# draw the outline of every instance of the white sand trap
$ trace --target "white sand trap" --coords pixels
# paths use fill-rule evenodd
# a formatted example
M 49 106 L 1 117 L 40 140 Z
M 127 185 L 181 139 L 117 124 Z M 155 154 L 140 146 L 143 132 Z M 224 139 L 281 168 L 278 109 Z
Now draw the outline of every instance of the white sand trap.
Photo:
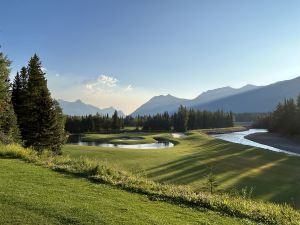
M 172 136 L 175 138 L 182 138 L 187 136 L 183 133 L 172 133 Z

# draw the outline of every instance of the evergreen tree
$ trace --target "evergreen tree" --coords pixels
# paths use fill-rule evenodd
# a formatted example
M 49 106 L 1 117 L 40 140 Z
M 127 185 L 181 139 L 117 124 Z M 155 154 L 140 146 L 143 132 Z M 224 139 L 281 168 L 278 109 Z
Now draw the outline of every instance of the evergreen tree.
M 10 62 L 4 54 L 0 52 L 0 142 L 9 143 L 14 141 L 18 141 L 19 136 L 18 129 L 16 121 L 16 119 L 11 101 L 11 96 L 9 79 L 10 67 L 9 69 L 10 63 Z
M 15 78 L 13 83 L 12 94 L 12 100 L 15 113 L 17 117 L 17 121 L 22 137 L 24 130 L 24 125 L 26 121 L 24 117 L 26 108 L 25 107 L 25 101 L 27 93 L 27 71 L 25 67 L 24 66 L 21 70 L 20 75 L 18 72 Z
M 19 107 L 22 103 L 21 96 L 22 89 L 21 85 L 21 81 L 20 76 L 18 71 L 17 73 L 14 80 L 13 84 L 12 93 L 12 101 L 14 109 L 14 110 L 17 116 L 19 113 Z
M 27 70 L 28 76 L 28 80 L 26 84 L 26 97 L 24 100 L 23 118 L 26 123 L 22 124 L 23 128 L 22 137 L 24 141 L 25 146 L 28 147 L 30 146 L 39 151 L 41 151 L 45 149 L 49 149 L 57 153 L 59 151 L 64 138 L 63 137 L 62 126 L 63 121 L 61 117 L 61 112 L 56 105 L 52 99 L 49 91 L 47 87 L 47 82 L 45 78 L 45 74 L 42 70 L 41 62 L 38 56 L 36 54 L 30 59 Z
M 55 123 L 53 128 L 54 133 L 53 134 L 53 138 L 51 146 L 51 150 L 57 154 L 61 154 L 61 148 L 63 144 L 64 144 L 66 140 L 65 127 L 65 118 L 64 116 L 61 108 L 56 100 L 53 101 L 53 102 L 55 117 Z
M 178 110 L 175 121 L 174 126 L 174 130 L 180 132 L 186 132 L 188 129 L 188 119 L 189 115 L 188 114 L 188 110 L 184 107 L 181 105 Z
M 120 129 L 120 122 L 119 120 L 117 111 L 115 109 L 115 111 L 112 117 L 112 127 L 111 127 L 113 131 L 119 131 Z

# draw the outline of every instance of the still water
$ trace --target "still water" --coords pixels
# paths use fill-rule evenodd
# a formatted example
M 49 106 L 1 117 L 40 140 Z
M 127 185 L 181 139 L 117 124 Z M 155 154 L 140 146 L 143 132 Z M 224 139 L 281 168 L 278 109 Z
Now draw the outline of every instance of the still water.
M 241 144 L 249 146 L 252 146 L 261 148 L 277 152 L 282 152 L 293 155 L 300 155 L 298 154 L 280 149 L 267 145 L 262 144 L 246 139 L 245 136 L 255 133 L 259 133 L 266 132 L 268 131 L 264 129 L 250 129 L 246 131 L 245 131 L 229 133 L 225 134 L 220 134 L 210 135 L 216 138 L 224 140 L 229 142 Z
M 154 143 L 142 144 L 124 144 L 110 143 L 96 142 L 92 141 L 90 142 L 86 141 L 82 141 L 80 135 L 70 135 L 68 141 L 69 144 L 74 144 L 84 146 L 94 146 L 103 147 L 118 148 L 137 149 L 162 149 L 174 147 L 174 144 L 171 142 L 165 141 L 167 142 L 161 142 L 159 141 Z M 137 138 L 132 138 L 134 142 L 134 140 L 141 140 Z M 124 139 L 119 139 L 122 140 Z

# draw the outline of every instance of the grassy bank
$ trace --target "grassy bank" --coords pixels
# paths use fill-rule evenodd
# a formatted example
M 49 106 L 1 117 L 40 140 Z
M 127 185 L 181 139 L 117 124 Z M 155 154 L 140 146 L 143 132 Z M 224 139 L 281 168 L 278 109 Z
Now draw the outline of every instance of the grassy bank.
M 188 137 L 180 139 L 175 139 L 168 133 L 158 135 L 172 141 L 177 141 L 178 143 L 174 148 L 155 150 L 140 150 L 109 148 L 76 146 L 68 145 L 64 147 L 63 152 L 77 158 L 82 156 L 108 163 L 122 170 L 130 171 L 135 174 L 139 174 L 157 182 L 171 184 L 190 185 L 194 191 L 202 191 L 206 189 L 206 177 L 211 168 L 216 176 L 219 191 L 233 192 L 240 191 L 244 188 L 253 188 L 252 198 L 281 203 L 287 203 L 292 205 L 297 208 L 300 208 L 300 169 L 299 158 L 256 148 L 230 143 L 220 140 L 215 139 L 198 131 L 188 132 Z
M 229 224 L 252 224 L 244 220 L 240 220 L 220 215 L 210 211 L 201 211 L 164 202 L 151 200 L 146 196 L 127 192 L 113 187 L 109 185 L 93 183 L 83 178 L 75 178 L 69 175 L 57 173 L 51 170 L 16 160 L 4 159 L 0 159 L 0 224 L 29 225 L 60 224 L 105 224 L 109 225 L 126 224 L 130 225 L 134 224 L 139 225 L 154 224 L 169 225 L 178 224 Z
M 248 222 L 244 219 L 271 224 L 298 224 L 300 220 L 300 213 L 287 206 L 282 206 L 253 201 L 239 197 L 231 197 L 227 195 L 212 195 L 202 192 L 195 192 L 186 187 L 159 184 L 137 176 L 132 175 L 123 171 L 119 171 L 103 164 L 86 159 L 76 159 L 64 156 L 59 156 L 53 157 L 47 154 L 38 155 L 33 151 L 13 145 L 9 146 L 0 146 L 0 158 L 19 158 L 25 161 L 34 163 L 62 173 L 90 179 L 94 181 L 109 184 L 127 190 L 145 195 L 150 199 L 157 200 L 190 206 L 194 209 L 205 209 L 212 210 L 207 214 L 203 213 L 204 219 L 209 219 L 209 221 L 215 221 L 219 224 L 229 224 L 230 220 L 226 221 L 227 217 L 214 214 L 216 216 L 221 216 L 216 220 L 212 220 L 207 217 L 214 211 L 235 217 L 240 218 L 239 220 L 234 219 L 232 222 L 244 224 Z M 16 170 L 21 173 L 24 181 L 34 185 L 33 178 L 29 179 L 24 177 L 24 168 L 17 169 L 13 166 L 6 171 Z M 74 190 L 65 192 L 66 197 L 73 192 L 79 194 L 84 198 L 90 199 L 90 195 L 79 191 L 75 183 Z M 1 197 L 5 198 L 10 194 L 12 199 L 8 199 L 4 201 L 8 204 L 12 204 L 15 191 L 10 193 L 7 189 L 7 192 L 1 192 Z M 82 213 L 80 205 L 84 206 L 83 202 L 76 199 L 79 208 L 75 212 Z M 65 191 L 64 185 L 58 182 L 59 186 L 58 191 Z M 48 176 L 43 176 L 47 181 L 51 181 L 50 170 Z M 22 202 L 25 206 L 31 199 L 30 197 Z M 60 195 L 56 195 L 60 200 L 55 203 L 60 204 L 62 198 Z M 156 208 L 159 213 L 165 213 L 160 208 Z M 134 201 L 127 199 L 129 205 Z M 175 221 L 180 221 L 178 214 Z M 57 214 L 49 210 L 53 215 Z M 168 206 L 177 207 L 173 204 Z M 49 198 L 49 202 L 54 202 Z M 51 175 L 58 176 L 56 173 Z M 169 224 L 169 219 L 168 222 L 163 224 Z M 38 175 L 36 179 L 41 177 Z M 11 185 L 15 185 L 14 181 Z M 0 183 L 5 187 L 4 183 Z M 44 201 L 48 201 L 47 197 Z M 70 205 L 66 210 L 70 209 Z M 42 197 L 46 196 L 43 193 Z M 16 203 L 16 206 L 21 204 Z M 37 207 L 36 205 L 31 207 Z

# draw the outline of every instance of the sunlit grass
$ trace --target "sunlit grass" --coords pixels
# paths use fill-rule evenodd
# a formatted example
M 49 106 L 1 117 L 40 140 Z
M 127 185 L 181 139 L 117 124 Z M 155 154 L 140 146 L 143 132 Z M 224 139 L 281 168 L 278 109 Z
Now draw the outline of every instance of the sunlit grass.
M 153 150 L 141 150 L 109 148 L 77 146 L 65 145 L 63 152 L 74 157 L 78 157 L 82 156 L 108 163 L 114 165 L 123 170 L 129 171 L 135 174 L 141 174 L 149 179 L 162 183 L 175 184 L 182 184 L 191 186 L 193 190 L 202 191 L 206 189 L 205 178 L 211 168 L 216 176 L 217 180 L 219 184 L 218 188 L 219 192 L 236 192 L 241 190 L 246 187 L 253 188 L 253 198 L 282 203 L 287 203 L 297 208 L 300 208 L 300 168 L 299 157 L 289 156 L 283 153 L 275 153 L 271 151 L 230 143 L 208 136 L 200 131 L 187 132 L 187 137 L 180 139 L 173 139 L 170 133 L 148 134 L 143 137 L 153 138 L 157 135 L 171 141 L 177 141 L 178 143 L 175 147 L 167 149 Z M 139 136 L 144 136 L 140 132 Z
M 19 158 L 66 174 L 70 174 L 90 179 L 96 182 L 106 183 L 133 192 L 140 193 L 146 195 L 151 199 L 170 202 L 174 204 L 182 204 L 188 206 L 192 206 L 196 209 L 207 209 L 243 219 L 249 219 L 253 221 L 271 224 L 297 224 L 300 220 L 300 216 L 298 212 L 285 205 L 268 204 L 261 202 L 257 202 L 237 196 L 231 196 L 224 194 L 216 194 L 212 195 L 207 192 L 195 192 L 186 186 L 170 185 L 163 185 L 124 171 L 119 170 L 108 164 L 100 163 L 98 161 L 85 158 L 74 158 L 66 156 L 52 156 L 46 152 L 40 155 L 29 149 L 25 150 L 18 146 L 11 145 L 9 146 L 0 146 L 0 156 L 3 158 Z M 222 219 L 217 222 L 221 223 Z

